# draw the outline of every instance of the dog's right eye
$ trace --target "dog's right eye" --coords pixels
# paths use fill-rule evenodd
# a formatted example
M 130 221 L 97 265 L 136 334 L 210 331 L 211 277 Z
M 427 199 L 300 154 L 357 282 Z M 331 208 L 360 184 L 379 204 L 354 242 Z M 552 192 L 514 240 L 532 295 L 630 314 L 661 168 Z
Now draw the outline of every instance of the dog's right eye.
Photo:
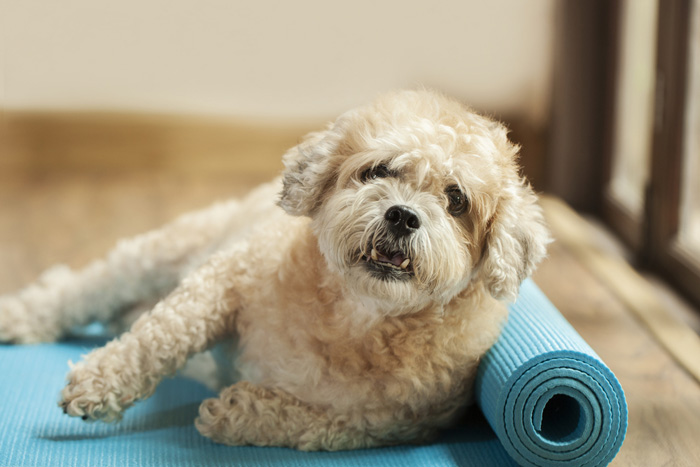
M 454 185 L 448 187 L 445 192 L 447 196 L 449 205 L 447 209 L 450 214 L 457 217 L 464 213 L 469 207 L 469 201 L 466 195 L 460 190 L 458 186 Z
M 385 178 L 393 175 L 389 168 L 384 164 L 380 164 L 369 168 L 362 173 L 360 178 L 363 183 L 369 181 L 379 178 Z

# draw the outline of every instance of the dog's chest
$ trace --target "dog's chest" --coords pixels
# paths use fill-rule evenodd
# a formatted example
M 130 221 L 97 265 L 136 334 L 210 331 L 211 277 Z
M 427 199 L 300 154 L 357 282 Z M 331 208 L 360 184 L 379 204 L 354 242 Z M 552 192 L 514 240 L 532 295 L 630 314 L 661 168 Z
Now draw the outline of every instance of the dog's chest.
M 426 312 L 415 316 L 385 319 L 368 326 L 361 318 L 366 311 L 347 301 L 324 303 L 322 298 L 294 303 L 288 301 L 284 308 L 273 306 L 260 308 L 255 318 L 242 329 L 237 367 L 242 378 L 256 383 L 280 387 L 309 402 L 346 406 L 377 402 L 382 399 L 400 400 L 420 394 L 449 393 L 464 380 L 474 360 L 466 349 L 467 343 L 460 338 L 460 320 L 446 318 L 437 313 Z

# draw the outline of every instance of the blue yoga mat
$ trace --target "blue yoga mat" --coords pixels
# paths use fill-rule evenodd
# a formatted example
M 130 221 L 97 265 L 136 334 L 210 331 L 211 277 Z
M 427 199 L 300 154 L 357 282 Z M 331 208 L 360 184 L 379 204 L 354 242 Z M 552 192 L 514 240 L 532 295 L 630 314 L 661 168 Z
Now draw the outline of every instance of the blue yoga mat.
M 405 445 L 386 448 L 339 452 L 301 452 L 284 448 L 235 447 L 219 445 L 199 435 L 193 424 L 199 402 L 216 395 L 198 382 L 181 377 L 164 380 L 152 397 L 133 406 L 119 424 L 88 423 L 64 416 L 56 403 L 64 382 L 68 360 L 78 361 L 81 355 L 106 342 L 106 337 L 84 335 L 61 343 L 30 346 L 0 346 L 0 466 L 180 466 L 197 467 L 251 465 L 310 466 L 471 466 L 475 467 L 527 465 L 600 465 L 609 462 L 618 450 L 625 433 L 626 410 L 622 391 L 612 375 L 531 281 L 523 285 L 520 298 L 511 308 L 511 316 L 500 340 L 485 357 L 480 367 L 476 391 L 483 414 L 476 408 L 455 426 L 430 445 Z
M 627 407 L 622 388 L 613 374 L 590 347 L 561 315 L 530 279 L 523 283 L 518 301 L 512 306 L 509 321 L 497 343 L 485 356 L 479 368 L 475 391 L 478 403 L 493 429 L 506 450 L 515 461 L 524 466 L 558 466 L 562 465 L 591 466 L 607 465 L 619 451 L 625 436 L 627 424 Z

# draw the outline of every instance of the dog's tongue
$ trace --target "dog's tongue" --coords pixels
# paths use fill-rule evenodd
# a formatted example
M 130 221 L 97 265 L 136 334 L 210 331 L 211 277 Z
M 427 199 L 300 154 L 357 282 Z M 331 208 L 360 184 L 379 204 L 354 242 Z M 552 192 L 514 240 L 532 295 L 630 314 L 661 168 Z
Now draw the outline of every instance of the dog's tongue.
M 387 262 L 400 267 L 405 260 L 405 256 L 401 253 L 396 253 L 390 258 L 382 253 L 378 252 L 378 260 L 382 262 Z
M 401 266 L 401 265 L 405 260 L 406 259 L 404 255 L 400 253 L 398 253 L 393 256 L 389 262 L 396 266 Z

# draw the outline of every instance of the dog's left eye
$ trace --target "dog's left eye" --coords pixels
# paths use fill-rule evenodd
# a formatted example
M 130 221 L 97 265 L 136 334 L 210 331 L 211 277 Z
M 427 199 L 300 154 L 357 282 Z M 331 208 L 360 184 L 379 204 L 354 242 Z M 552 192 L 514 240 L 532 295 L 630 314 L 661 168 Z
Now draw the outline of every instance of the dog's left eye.
M 449 203 L 447 209 L 450 214 L 454 216 L 458 216 L 464 213 L 468 209 L 469 205 L 469 201 L 466 195 L 455 185 L 448 187 L 445 191 Z
M 393 175 L 389 168 L 384 164 L 379 164 L 364 171 L 361 176 L 361 181 L 365 182 L 379 178 L 385 178 Z

